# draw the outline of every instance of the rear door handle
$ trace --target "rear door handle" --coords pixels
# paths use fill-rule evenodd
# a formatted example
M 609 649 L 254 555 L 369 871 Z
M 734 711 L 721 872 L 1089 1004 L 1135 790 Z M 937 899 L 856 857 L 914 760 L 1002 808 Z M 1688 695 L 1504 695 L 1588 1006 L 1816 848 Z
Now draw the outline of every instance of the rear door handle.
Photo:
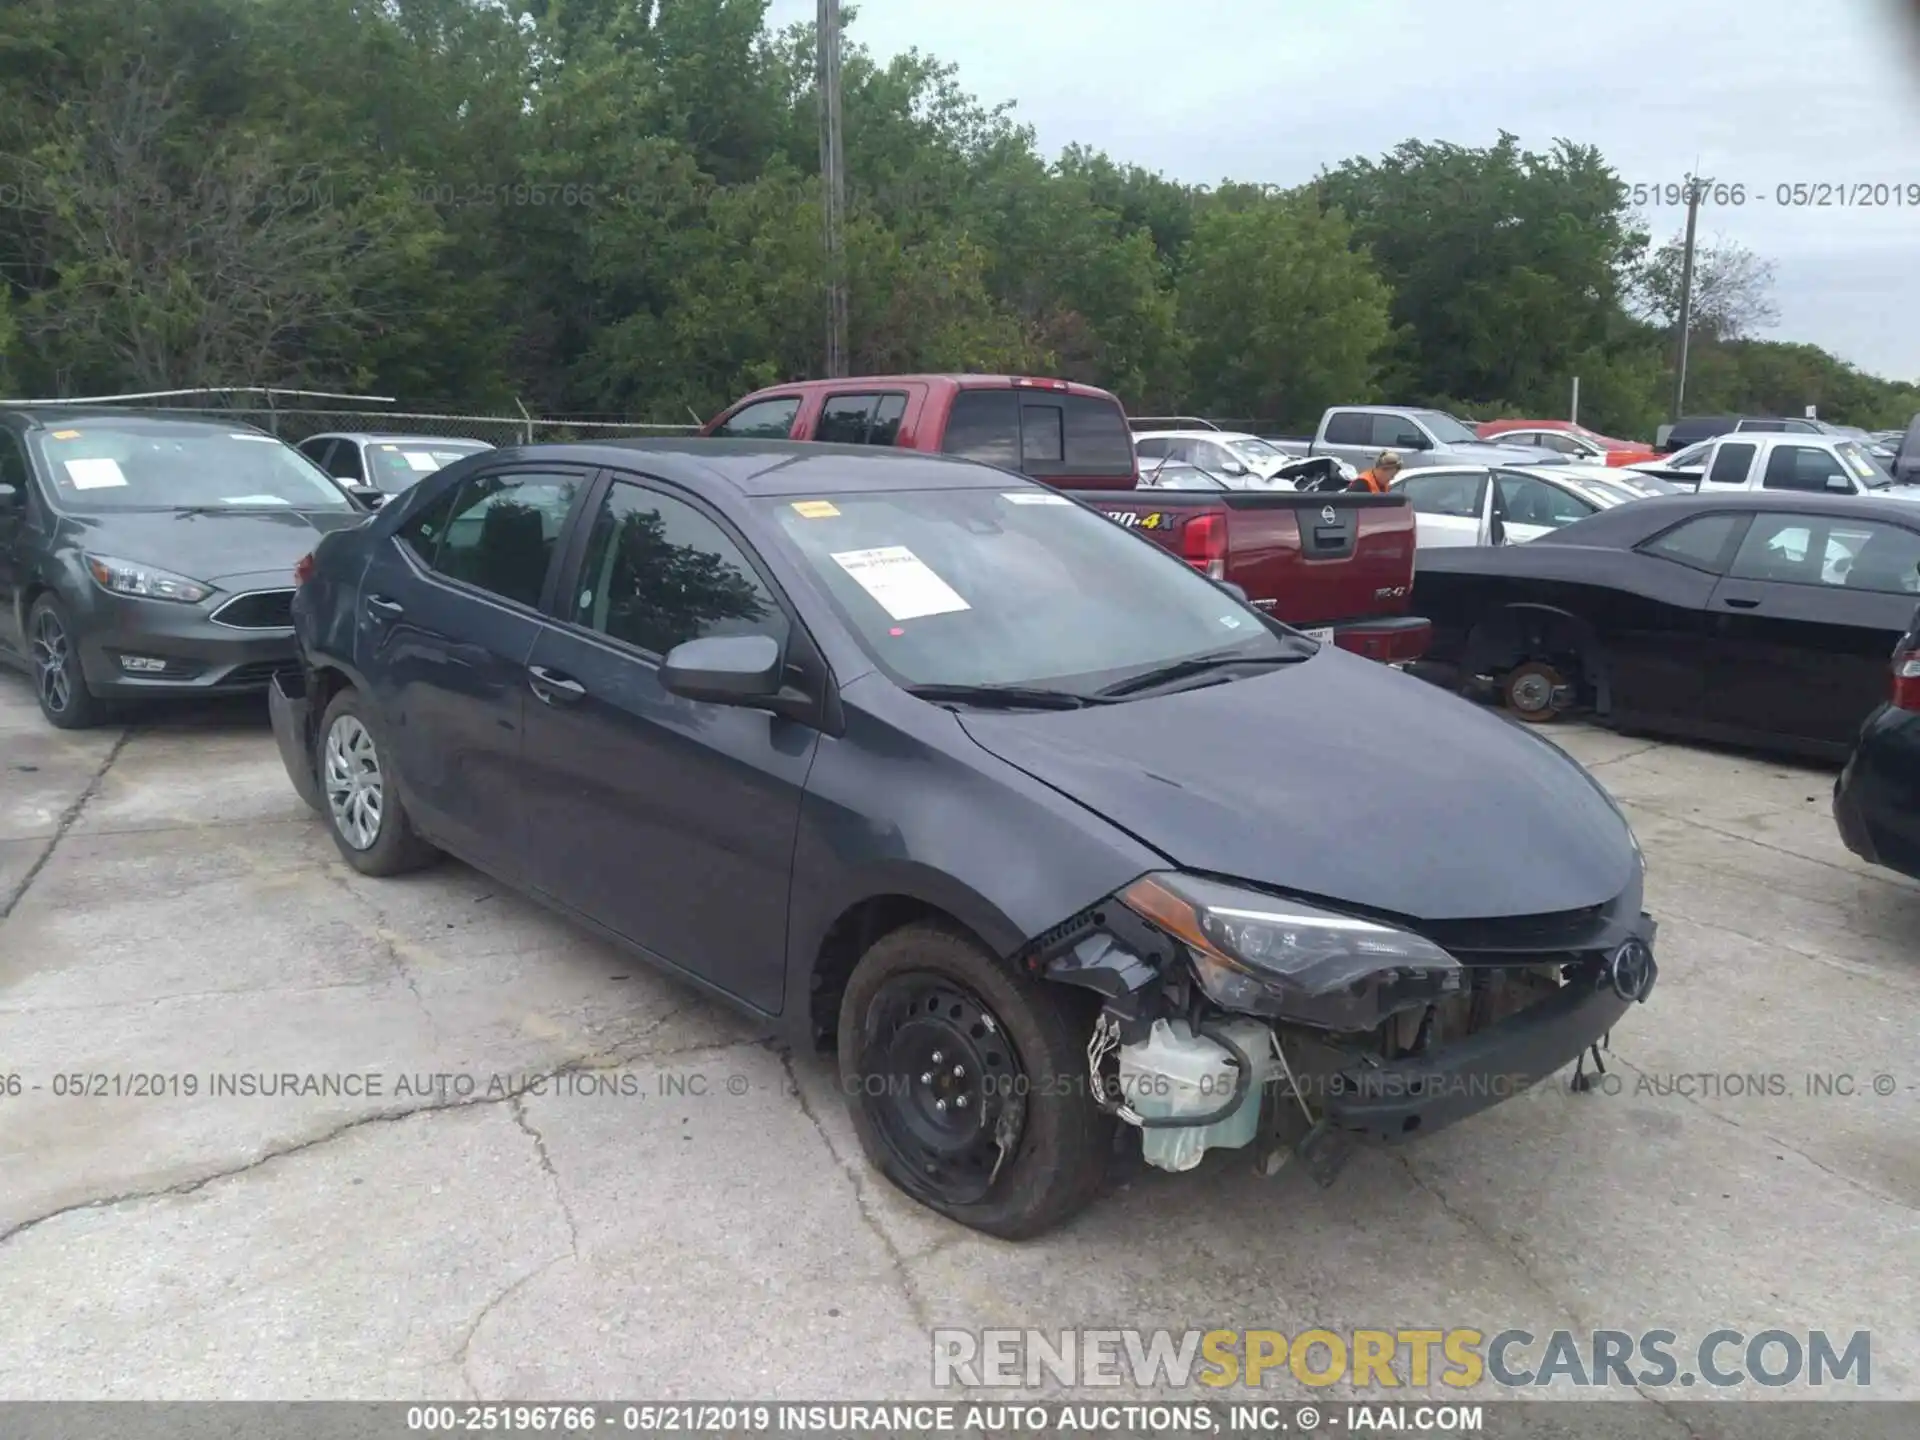
M 1730 608 L 1749 610 L 1758 608 L 1761 602 L 1758 598 L 1730 597 L 1722 597 L 1724 604 Z
M 570 678 L 541 666 L 529 666 L 530 687 L 537 698 L 550 705 L 563 705 L 573 703 L 585 697 L 586 688 Z
M 398 602 L 377 594 L 370 594 L 365 597 L 366 608 L 371 612 L 385 618 L 398 618 L 404 614 L 404 607 Z

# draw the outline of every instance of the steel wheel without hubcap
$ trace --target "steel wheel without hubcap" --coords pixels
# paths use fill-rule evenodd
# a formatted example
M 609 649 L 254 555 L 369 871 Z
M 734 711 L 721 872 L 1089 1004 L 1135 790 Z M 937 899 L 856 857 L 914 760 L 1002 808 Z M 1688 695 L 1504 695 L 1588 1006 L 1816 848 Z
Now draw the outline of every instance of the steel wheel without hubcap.
M 1018 1148 L 1025 1115 L 1026 1075 L 1002 1025 L 971 990 L 945 978 L 923 974 L 900 976 L 888 982 L 874 998 L 871 1013 L 871 1067 L 859 1099 L 884 1143 L 921 1188 L 945 1204 L 968 1205 L 984 1199 Z
M 73 678 L 71 672 L 72 650 L 68 637 L 58 616 L 51 611 L 42 609 L 35 622 L 31 642 L 31 652 L 39 700 L 50 714 L 65 715 L 73 699 Z
M 384 807 L 384 787 L 379 757 L 372 737 L 362 722 L 352 714 L 340 714 L 329 730 L 325 742 L 323 780 L 330 817 L 341 838 L 355 850 L 366 851 L 379 839 Z

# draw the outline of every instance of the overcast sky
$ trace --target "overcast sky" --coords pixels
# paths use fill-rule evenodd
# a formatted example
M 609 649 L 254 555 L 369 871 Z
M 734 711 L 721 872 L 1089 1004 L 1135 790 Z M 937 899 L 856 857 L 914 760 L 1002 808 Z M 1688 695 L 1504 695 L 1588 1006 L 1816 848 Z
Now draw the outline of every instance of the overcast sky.
M 1793 209 L 1774 200 L 1779 185 L 1920 187 L 1920 37 L 1893 0 L 1190 0 L 1087 0 L 1044 6 L 1028 0 L 861 0 L 846 35 L 884 56 L 915 47 L 958 65 L 960 82 L 985 101 L 1012 100 L 1049 155 L 1076 141 L 1193 184 L 1238 180 L 1292 185 L 1351 155 L 1377 156 L 1407 137 L 1487 146 L 1504 127 L 1538 150 L 1560 136 L 1596 145 L 1628 184 L 1676 181 L 1690 170 L 1747 186 L 1747 204 L 1702 212 L 1701 237 L 1738 240 L 1776 265 L 1779 323 L 1766 338 L 1812 341 L 1877 374 L 1920 380 L 1920 207 Z M 1645 213 L 1656 240 L 1681 231 L 1685 209 L 1661 206 Z M 814 17 L 816 0 L 772 0 L 775 24 Z

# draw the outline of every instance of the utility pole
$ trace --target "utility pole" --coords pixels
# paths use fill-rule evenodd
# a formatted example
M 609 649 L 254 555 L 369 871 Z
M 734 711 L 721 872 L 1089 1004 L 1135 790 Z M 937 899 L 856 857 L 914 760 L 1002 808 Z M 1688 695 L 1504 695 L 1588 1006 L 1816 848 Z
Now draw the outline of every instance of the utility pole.
M 841 94 L 841 37 L 839 0 L 818 0 L 817 19 L 818 48 L 817 77 L 820 105 L 824 249 L 826 269 L 827 315 L 826 373 L 830 379 L 847 375 L 848 298 L 844 240 L 845 184 Z
M 1698 208 L 1704 186 L 1699 177 L 1689 176 L 1687 219 L 1685 233 L 1679 316 L 1679 339 L 1673 417 L 1676 422 L 1683 416 L 1689 353 L 1691 310 Z

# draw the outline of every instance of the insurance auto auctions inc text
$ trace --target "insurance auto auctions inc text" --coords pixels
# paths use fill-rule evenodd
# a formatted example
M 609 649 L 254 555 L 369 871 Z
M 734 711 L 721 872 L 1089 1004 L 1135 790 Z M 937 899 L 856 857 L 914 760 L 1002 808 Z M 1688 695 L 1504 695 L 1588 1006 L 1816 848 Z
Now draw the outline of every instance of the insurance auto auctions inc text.
M 1314 1388 L 1343 1384 L 1357 1389 L 1441 1386 L 1466 1389 L 1488 1382 L 1515 1390 L 1566 1384 L 1577 1388 L 1631 1387 L 1867 1387 L 1871 1381 L 1871 1333 L 1856 1330 L 1839 1342 L 1825 1331 L 1715 1329 L 1688 1343 L 1672 1330 L 1555 1332 L 1465 1329 L 1333 1330 L 1314 1328 L 1288 1335 L 1276 1330 L 1101 1330 L 937 1329 L 932 1332 L 932 1376 L 935 1386 L 1033 1388 L 1049 1382 L 1072 1388 L 1106 1385 L 1164 1389 L 1189 1387 L 1255 1389 L 1289 1380 Z

